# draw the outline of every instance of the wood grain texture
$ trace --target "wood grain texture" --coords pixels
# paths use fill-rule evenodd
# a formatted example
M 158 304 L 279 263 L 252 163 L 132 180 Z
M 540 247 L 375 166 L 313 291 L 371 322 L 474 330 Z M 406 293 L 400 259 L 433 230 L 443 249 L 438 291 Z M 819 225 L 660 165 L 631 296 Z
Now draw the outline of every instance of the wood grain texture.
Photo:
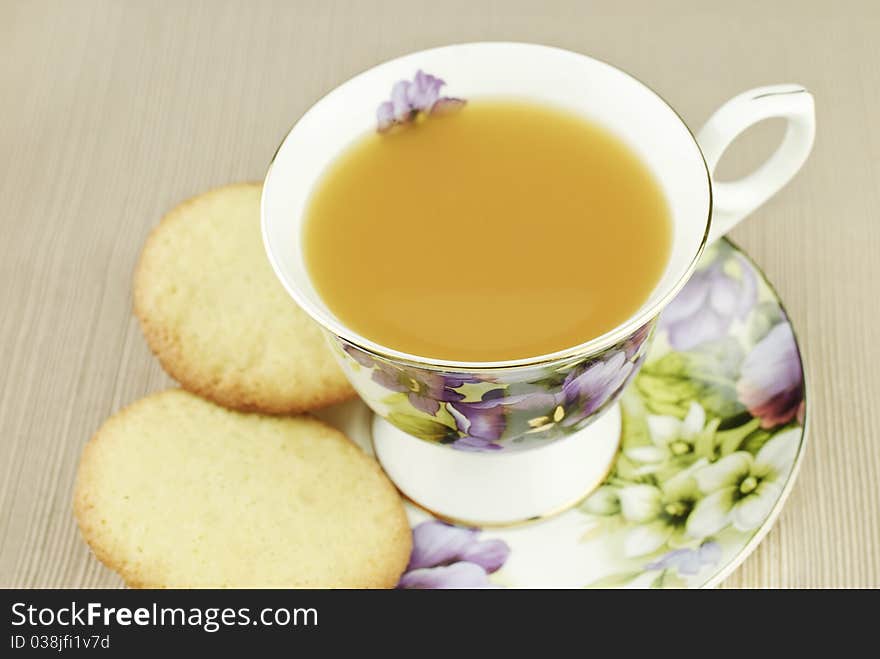
M 387 58 L 433 45 L 474 40 L 522 40 L 561 46 L 607 60 L 645 80 L 674 105 L 694 129 L 723 101 L 748 87 L 777 82 L 800 82 L 814 90 L 818 106 L 818 137 L 812 157 L 795 181 L 732 234 L 763 268 L 782 295 L 806 356 L 811 440 L 798 484 L 772 532 L 725 585 L 737 587 L 880 587 L 880 425 L 878 351 L 880 268 L 880 122 L 876 121 L 880 98 L 880 5 L 874 2 L 814 2 L 598 1 L 488 2 L 449 0 L 271 2 L 77 1 L 0 0 L 0 484 L 0 586 L 119 586 L 120 580 L 93 560 L 78 534 L 69 506 L 79 450 L 105 417 L 126 403 L 170 384 L 146 347 L 131 313 L 130 282 L 138 251 L 150 227 L 175 203 L 215 185 L 262 178 L 271 154 L 293 121 L 314 101 L 344 79 Z M 779 129 L 768 124 L 737 143 L 725 167 L 733 173 L 767 153 Z

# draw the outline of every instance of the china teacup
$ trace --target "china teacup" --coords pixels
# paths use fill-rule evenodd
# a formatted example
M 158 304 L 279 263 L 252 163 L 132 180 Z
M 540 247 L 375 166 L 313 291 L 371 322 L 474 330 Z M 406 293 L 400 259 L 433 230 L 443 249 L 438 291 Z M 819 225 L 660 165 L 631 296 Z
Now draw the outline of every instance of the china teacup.
M 472 43 L 426 50 L 383 63 L 349 80 L 318 101 L 293 127 L 277 151 L 265 180 L 262 203 L 262 227 L 267 254 L 279 279 L 296 302 L 326 330 L 332 349 L 359 395 L 376 414 L 374 445 L 385 470 L 405 494 L 441 516 L 483 523 L 507 523 L 541 516 L 576 502 L 602 480 L 616 451 L 620 431 L 614 403 L 644 361 L 659 314 L 690 278 L 704 249 L 786 184 L 807 159 L 814 137 L 813 97 L 802 86 L 787 84 L 758 88 L 735 97 L 715 113 L 695 138 L 677 113 L 653 91 L 633 77 L 601 61 L 556 48 L 522 43 Z M 376 125 L 376 108 L 396 80 L 407 79 L 420 69 L 442 77 L 454 97 L 516 96 L 568 109 L 596 121 L 624 140 L 650 169 L 666 195 L 674 224 L 669 262 L 648 300 L 626 321 L 605 334 L 559 352 L 504 362 L 473 362 L 430 359 L 376 343 L 341 324 L 316 293 L 305 265 L 299 236 L 309 196 L 323 170 L 352 141 Z M 758 170 L 736 182 L 714 182 L 712 173 L 727 146 L 748 127 L 771 116 L 787 119 L 787 131 L 780 147 Z

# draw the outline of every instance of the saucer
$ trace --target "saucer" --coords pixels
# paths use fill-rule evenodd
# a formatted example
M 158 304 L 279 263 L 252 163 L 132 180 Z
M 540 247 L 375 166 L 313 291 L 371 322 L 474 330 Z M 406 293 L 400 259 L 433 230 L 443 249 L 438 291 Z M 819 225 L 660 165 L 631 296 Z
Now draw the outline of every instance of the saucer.
M 707 249 L 694 276 L 663 313 L 653 345 L 641 371 L 621 397 L 622 430 L 617 458 L 604 482 L 584 500 L 560 514 L 517 527 L 484 529 L 449 525 L 411 503 L 406 504 L 414 535 L 413 554 L 399 586 L 409 588 L 517 587 L 522 588 L 641 587 L 713 587 L 725 578 L 751 553 L 771 527 L 793 485 L 806 443 L 805 390 L 802 363 L 795 336 L 778 296 L 754 263 L 738 247 L 723 239 Z M 318 414 L 343 430 L 366 451 L 371 453 L 371 413 L 361 401 L 351 401 Z

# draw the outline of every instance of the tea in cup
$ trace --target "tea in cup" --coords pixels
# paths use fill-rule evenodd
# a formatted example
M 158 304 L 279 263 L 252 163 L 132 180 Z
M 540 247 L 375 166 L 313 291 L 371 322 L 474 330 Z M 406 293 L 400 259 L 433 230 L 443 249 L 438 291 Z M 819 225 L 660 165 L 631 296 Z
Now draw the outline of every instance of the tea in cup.
M 696 138 L 672 108 L 644 84 L 603 62 L 556 48 L 518 43 L 475 43 L 422 51 L 379 65 L 346 82 L 315 104 L 290 131 L 276 154 L 265 181 L 262 206 L 264 242 L 274 270 L 293 298 L 323 327 L 352 385 L 375 413 L 374 442 L 379 461 L 404 494 L 441 516 L 483 524 L 502 524 L 544 516 L 576 502 L 602 481 L 617 450 L 620 420 L 615 401 L 644 361 L 657 317 L 690 278 L 705 247 L 777 191 L 796 173 L 810 152 L 814 131 L 813 97 L 799 85 L 780 85 L 748 91 L 722 106 Z M 756 172 L 736 183 L 714 183 L 711 173 L 727 146 L 746 128 L 768 117 L 786 117 L 789 131 L 779 148 Z

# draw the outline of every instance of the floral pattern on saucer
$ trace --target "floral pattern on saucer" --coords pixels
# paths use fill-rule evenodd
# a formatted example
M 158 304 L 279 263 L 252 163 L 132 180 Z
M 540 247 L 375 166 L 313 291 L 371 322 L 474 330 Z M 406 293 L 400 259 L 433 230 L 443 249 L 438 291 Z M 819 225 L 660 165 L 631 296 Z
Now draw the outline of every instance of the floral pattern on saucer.
M 738 565 L 773 520 L 792 482 L 804 445 L 805 390 L 801 360 L 792 327 L 775 293 L 758 270 L 729 242 L 721 241 L 706 251 L 696 274 L 662 315 L 653 345 L 640 372 L 620 397 L 623 425 L 620 455 L 606 481 L 575 509 L 544 521 L 511 529 L 463 529 L 444 524 L 411 507 L 416 549 L 400 587 L 700 587 L 716 583 Z
M 503 566 L 510 552 L 509 546 L 501 539 L 479 539 L 480 529 L 458 527 L 438 520 L 428 520 L 417 525 L 413 530 L 413 550 L 406 571 L 400 580 L 398 588 L 467 588 L 492 587 L 487 575 L 495 572 Z

